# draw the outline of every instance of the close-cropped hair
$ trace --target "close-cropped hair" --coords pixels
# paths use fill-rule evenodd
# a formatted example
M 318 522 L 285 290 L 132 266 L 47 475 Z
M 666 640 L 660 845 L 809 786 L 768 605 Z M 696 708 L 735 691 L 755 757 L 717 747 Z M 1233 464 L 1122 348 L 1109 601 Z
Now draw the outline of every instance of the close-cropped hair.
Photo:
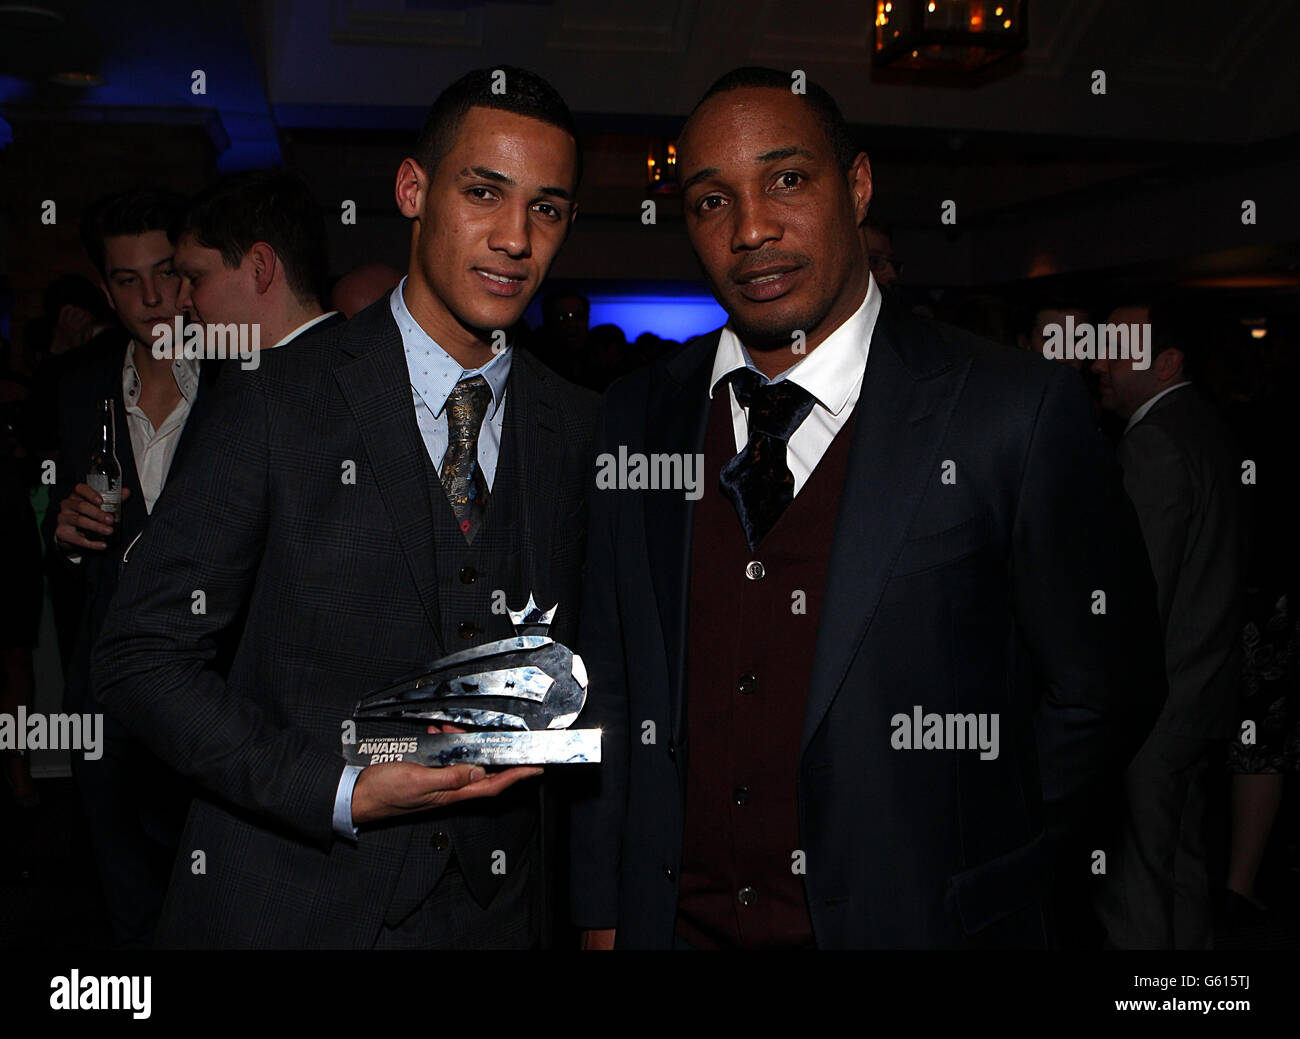
M 847 172 L 860 151 L 836 102 L 827 90 L 811 79 L 804 82 L 805 93 L 794 95 L 811 108 L 817 116 L 830 143 L 836 164 L 843 171 Z M 790 74 L 775 69 L 757 66 L 747 66 L 734 69 L 716 80 L 703 95 L 692 111 L 692 115 L 707 101 L 720 94 L 748 87 L 771 88 L 791 92 L 792 80 Z
M 575 140 L 576 168 L 575 184 L 581 180 L 582 158 L 576 127 L 567 104 L 551 84 L 535 73 L 513 66 L 502 66 L 495 69 L 480 69 L 469 72 L 443 90 L 434 102 L 416 142 L 413 156 L 430 178 L 443 157 L 450 151 L 465 116 L 471 108 L 480 107 L 505 111 L 532 118 L 565 131 Z M 504 86 L 504 92 L 494 92 L 498 83 Z
M 328 244 L 324 217 L 305 181 L 294 172 L 257 170 L 226 175 L 195 197 L 171 231 L 173 242 L 189 234 L 202 246 L 218 250 L 226 267 L 237 268 L 250 248 L 259 241 L 271 245 L 284 269 L 289 287 L 301 302 L 321 300 L 328 268 Z

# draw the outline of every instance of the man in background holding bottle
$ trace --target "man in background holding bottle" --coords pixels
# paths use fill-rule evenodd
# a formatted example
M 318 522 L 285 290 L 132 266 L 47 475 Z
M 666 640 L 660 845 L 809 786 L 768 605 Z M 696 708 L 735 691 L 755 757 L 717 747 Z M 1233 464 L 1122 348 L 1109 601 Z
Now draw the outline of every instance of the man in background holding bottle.
M 45 532 L 53 565 L 85 573 L 86 589 L 81 625 L 65 678 L 64 711 L 79 713 L 95 709 L 88 704 L 90 653 L 117 585 L 123 555 L 141 529 L 162 490 L 200 390 L 207 393 L 210 374 L 201 375 L 199 360 L 153 356 L 153 325 L 175 321 L 179 283 L 167 231 L 186 206 L 182 196 L 153 189 L 134 189 L 98 200 L 83 217 L 81 232 L 86 251 L 98 270 L 105 293 L 129 337 L 126 345 L 67 376 L 59 392 L 58 423 L 63 452 L 56 469 L 55 500 L 61 504 L 47 514 Z M 74 754 L 72 767 L 84 804 L 116 946 L 147 946 L 162 900 L 171 861 L 190 795 L 187 786 L 108 715 L 102 757 L 92 762 Z

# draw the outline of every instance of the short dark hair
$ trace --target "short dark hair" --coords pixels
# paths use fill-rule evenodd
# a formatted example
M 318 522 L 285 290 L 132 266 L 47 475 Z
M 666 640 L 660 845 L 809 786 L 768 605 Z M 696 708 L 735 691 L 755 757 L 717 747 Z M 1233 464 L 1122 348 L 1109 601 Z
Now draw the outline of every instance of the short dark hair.
M 582 152 L 576 127 L 568 106 L 555 88 L 538 74 L 515 66 L 501 66 L 495 69 L 479 69 L 471 71 L 444 89 L 434 102 L 416 142 L 413 156 L 430 177 L 453 145 L 465 115 L 473 106 L 501 110 L 535 119 L 563 130 L 574 138 L 576 155 L 575 186 L 582 178 Z M 504 73 L 505 93 L 497 93 L 492 89 L 498 81 L 497 73 Z
M 1169 348 L 1177 348 L 1182 353 L 1184 374 L 1190 379 L 1199 382 L 1203 374 L 1204 359 L 1214 333 L 1214 325 L 1203 301 L 1195 302 L 1184 293 L 1173 290 L 1158 289 L 1146 295 L 1122 299 L 1110 308 L 1106 320 L 1116 310 L 1123 308 L 1144 308 L 1148 310 L 1148 322 L 1151 328 L 1151 361 Z
M 1031 331 L 1038 314 L 1043 311 L 1079 312 L 1084 315 L 1083 319 L 1085 323 L 1092 322 L 1094 318 L 1093 308 L 1087 300 L 1065 291 L 1043 293 L 1035 297 L 1027 308 L 1026 329 Z
M 122 235 L 139 235 L 154 231 L 168 232 L 185 208 L 186 200 L 182 195 L 171 191 L 150 187 L 130 189 L 101 197 L 91 204 L 81 216 L 80 234 L 84 249 L 101 276 L 107 279 L 105 238 Z
M 805 93 L 795 95 L 811 108 L 817 116 L 829 142 L 836 162 L 841 170 L 847 172 L 860 150 L 834 99 L 826 89 L 812 80 L 805 80 Z M 701 98 L 692 111 L 691 116 L 707 101 L 718 94 L 748 87 L 771 88 L 791 92 L 792 80 L 790 73 L 766 67 L 747 66 L 734 69 L 716 80 Z
M 42 296 L 42 312 L 51 325 L 55 324 L 64 306 L 72 305 L 87 310 L 95 319 L 107 319 L 112 312 L 102 291 L 86 277 L 78 274 L 68 274 L 58 278 L 47 286 Z
M 328 268 L 328 243 L 324 217 L 305 181 L 299 175 L 283 170 L 250 170 L 224 176 L 196 196 L 171 231 L 172 242 L 191 234 L 201 246 L 218 250 L 226 267 L 237 268 L 252 245 L 260 241 L 270 245 L 285 268 L 286 279 L 291 290 L 301 301 L 320 301 Z

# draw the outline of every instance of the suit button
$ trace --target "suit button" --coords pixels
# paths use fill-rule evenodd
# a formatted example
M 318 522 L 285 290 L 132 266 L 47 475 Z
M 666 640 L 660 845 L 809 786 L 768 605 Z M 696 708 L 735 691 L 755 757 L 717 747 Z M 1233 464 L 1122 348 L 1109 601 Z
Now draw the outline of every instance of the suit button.
M 670 882 L 675 882 L 676 876 L 674 871 L 671 867 L 665 866 L 664 869 L 665 878 Z
M 667 748 L 668 755 L 671 760 L 675 760 L 676 756 L 676 749 L 674 745 L 670 744 Z
M 738 681 L 738 689 L 741 694 L 751 694 L 755 691 L 756 685 L 756 676 L 749 674 L 743 674 Z
M 744 786 L 740 786 L 733 790 L 733 801 L 736 806 L 744 806 L 749 803 L 750 792 L 748 788 Z
M 431 843 L 434 848 L 439 851 L 446 851 L 449 847 L 449 838 L 445 832 L 439 831 L 431 837 Z
M 464 584 L 474 584 L 477 578 L 477 573 L 474 567 L 467 566 L 460 568 L 458 574 L 460 581 Z
M 739 889 L 737 897 L 740 904 L 746 907 L 752 907 L 756 900 L 756 890 L 751 886 L 745 886 Z
M 477 630 L 475 625 L 471 622 L 467 621 L 463 621 L 458 624 L 458 634 L 463 639 L 472 639 L 475 635 Z
M 756 581 L 762 579 L 765 575 L 765 567 L 761 562 L 756 560 L 748 563 L 745 568 L 745 574 L 748 579 L 752 581 Z

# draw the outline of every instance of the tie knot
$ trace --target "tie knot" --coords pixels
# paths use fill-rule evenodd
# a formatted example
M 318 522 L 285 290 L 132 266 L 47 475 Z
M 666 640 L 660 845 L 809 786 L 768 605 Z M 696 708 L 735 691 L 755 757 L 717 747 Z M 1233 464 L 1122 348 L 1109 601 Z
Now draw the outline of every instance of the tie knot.
M 448 395 L 447 406 L 449 437 L 457 439 L 476 438 L 492 396 L 491 387 L 482 375 L 477 375 L 457 382 Z
M 773 383 L 764 383 L 763 377 L 750 368 L 737 369 L 731 376 L 731 383 L 739 403 L 749 409 L 749 434 L 761 433 L 786 442 L 811 411 L 815 401 L 807 390 L 788 379 Z

